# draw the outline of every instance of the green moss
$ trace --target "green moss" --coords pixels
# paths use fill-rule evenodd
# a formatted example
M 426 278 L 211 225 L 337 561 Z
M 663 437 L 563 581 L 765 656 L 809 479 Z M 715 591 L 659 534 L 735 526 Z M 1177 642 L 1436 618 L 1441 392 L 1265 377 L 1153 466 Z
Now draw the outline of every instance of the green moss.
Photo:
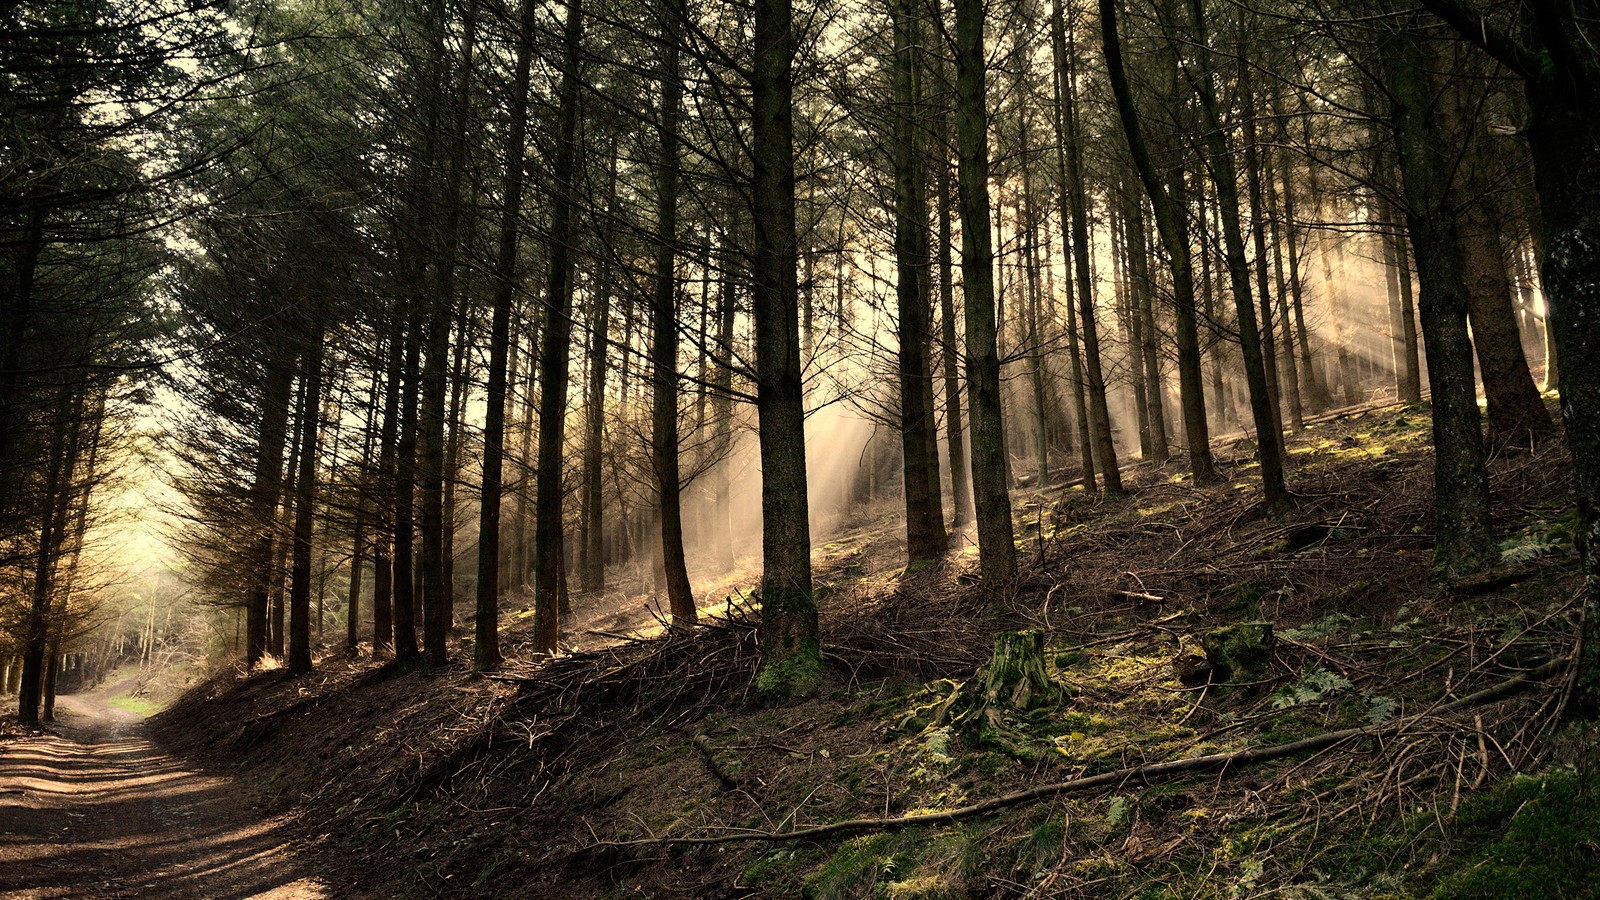
M 687 753 L 690 747 L 687 743 L 681 742 L 663 747 L 653 756 L 652 765 L 662 765 Z
M 800 698 L 812 696 L 820 685 L 821 665 L 821 651 L 816 639 L 807 639 L 777 661 L 768 661 L 762 667 L 758 675 L 756 685 L 758 695 L 768 704 L 777 704 Z
M 1016 849 L 1017 856 L 1016 871 L 1031 878 L 1037 878 L 1058 862 L 1064 855 L 1067 838 L 1067 830 L 1062 822 L 1052 819 L 1041 824 L 1024 836 Z
M 1267 590 L 1262 583 L 1253 579 L 1249 579 L 1235 584 L 1226 589 L 1232 595 L 1227 608 L 1227 612 L 1246 618 L 1255 619 L 1259 614 L 1260 602 Z
M 1207 659 L 1219 679 L 1237 683 L 1259 682 L 1265 678 L 1272 659 L 1274 642 L 1273 627 L 1271 622 L 1252 621 L 1214 630 L 1204 635 L 1203 645 Z
M 1082 664 L 1088 660 L 1088 655 L 1085 651 L 1079 650 L 1074 650 L 1057 654 L 1055 662 L 1058 669 L 1063 669 L 1072 668 Z
M 1536 777 L 1514 777 L 1488 793 L 1463 802 L 1454 827 L 1459 842 L 1473 847 L 1439 883 L 1435 898 L 1577 897 L 1592 896 L 1600 877 L 1600 794 L 1593 780 L 1572 769 L 1556 768 Z
M 798 892 L 806 871 L 817 863 L 822 854 L 815 845 L 782 846 L 760 854 L 745 867 L 741 880 L 744 884 L 771 889 L 774 894 L 791 895 Z
M 1440 900 L 1473 900 L 1493 898 L 1570 898 L 1595 896 L 1594 886 L 1600 879 L 1600 793 L 1593 775 L 1559 766 L 1534 776 L 1515 776 L 1477 795 L 1465 795 L 1455 816 L 1443 820 L 1445 834 L 1439 835 L 1440 817 L 1430 808 L 1334 843 L 1322 859 L 1323 870 L 1336 879 L 1386 884 L 1390 891 L 1381 896 L 1430 897 Z

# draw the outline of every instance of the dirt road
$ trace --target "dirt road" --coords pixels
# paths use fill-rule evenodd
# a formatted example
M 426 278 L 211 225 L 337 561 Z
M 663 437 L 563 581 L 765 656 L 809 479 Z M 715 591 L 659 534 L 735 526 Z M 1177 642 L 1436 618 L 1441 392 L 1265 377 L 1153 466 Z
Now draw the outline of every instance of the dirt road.
M 332 895 L 286 849 L 274 824 L 253 814 L 245 794 L 229 780 L 194 773 L 144 739 L 140 717 L 89 697 L 60 697 L 55 732 L 0 746 L 0 897 L 33 900 L 49 898 L 157 898 L 315 900 Z

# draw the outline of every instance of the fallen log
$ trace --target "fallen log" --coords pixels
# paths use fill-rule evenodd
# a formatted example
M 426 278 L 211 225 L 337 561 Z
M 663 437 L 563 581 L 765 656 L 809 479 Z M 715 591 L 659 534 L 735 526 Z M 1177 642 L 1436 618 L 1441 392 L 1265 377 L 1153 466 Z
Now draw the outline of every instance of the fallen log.
M 1486 705 L 1515 695 L 1567 670 L 1572 660 L 1565 656 L 1469 695 L 1410 716 L 1379 724 L 1343 729 L 1277 745 L 1141 765 L 1087 777 L 1026 788 L 957 808 L 897 817 L 856 819 L 784 831 L 749 831 L 701 837 L 669 837 L 594 843 L 588 849 L 651 845 L 706 845 L 750 842 L 782 842 L 861 832 L 891 830 L 920 825 L 942 824 L 983 815 L 1037 800 L 1131 784 L 1153 785 L 1181 776 L 1202 773 L 1224 774 L 1241 767 L 1326 749 L 1348 741 L 1393 733 L 1423 719 Z

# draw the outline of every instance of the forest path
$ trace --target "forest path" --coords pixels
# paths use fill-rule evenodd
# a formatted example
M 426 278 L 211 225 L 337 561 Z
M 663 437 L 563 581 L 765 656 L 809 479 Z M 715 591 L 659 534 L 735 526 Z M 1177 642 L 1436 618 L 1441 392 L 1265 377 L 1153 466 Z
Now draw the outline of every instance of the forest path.
M 274 821 L 262 821 L 232 781 L 189 771 L 178 759 L 159 750 L 146 737 L 140 716 L 106 704 L 104 695 L 60 696 L 57 706 L 58 723 L 51 732 L 0 746 L 0 897 L 33 900 L 49 898 L 169 898 L 314 900 L 332 895 L 289 852 Z

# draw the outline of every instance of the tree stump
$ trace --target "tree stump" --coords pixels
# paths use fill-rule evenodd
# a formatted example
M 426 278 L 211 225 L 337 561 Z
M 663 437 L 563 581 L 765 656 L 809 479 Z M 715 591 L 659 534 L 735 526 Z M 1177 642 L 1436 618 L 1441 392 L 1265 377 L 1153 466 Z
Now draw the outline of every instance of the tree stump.
M 1239 684 L 1264 681 L 1272 660 L 1274 642 L 1273 623 L 1264 621 L 1252 621 L 1217 629 L 1205 634 L 1202 644 L 1213 674 L 1212 681 Z
M 1059 705 L 1066 697 L 1065 692 L 1052 681 L 1048 673 L 1043 631 L 1033 629 L 1019 632 L 1003 632 L 996 635 L 994 653 L 989 662 L 932 709 L 934 713 L 930 727 L 946 725 L 959 734 L 973 747 L 995 749 L 1023 759 L 1036 759 L 1043 755 L 1045 743 L 1017 725 L 1015 720 L 1034 711 Z
M 996 635 L 994 651 L 990 661 L 979 670 L 974 680 L 981 683 L 982 705 L 988 708 L 1000 708 L 1023 712 L 1059 703 L 1062 693 L 1047 674 L 1043 630 L 1031 629 L 1018 632 L 1002 632 Z

